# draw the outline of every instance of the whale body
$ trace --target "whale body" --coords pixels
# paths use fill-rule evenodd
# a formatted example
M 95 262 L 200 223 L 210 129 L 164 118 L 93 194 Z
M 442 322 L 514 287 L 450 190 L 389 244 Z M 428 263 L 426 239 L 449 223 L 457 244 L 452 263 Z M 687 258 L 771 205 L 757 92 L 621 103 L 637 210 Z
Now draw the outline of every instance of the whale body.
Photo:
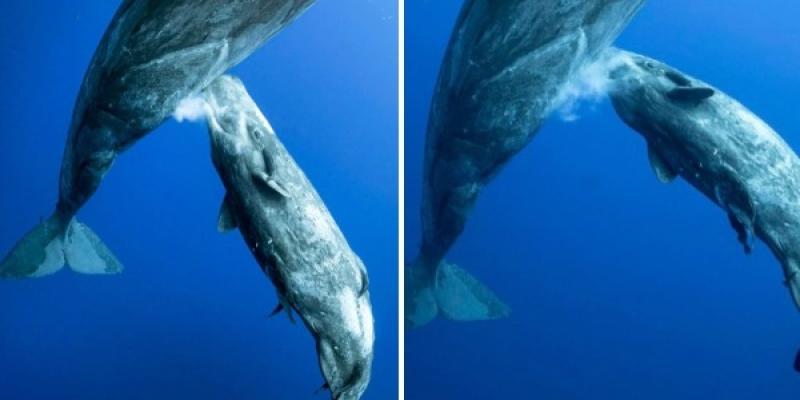
M 772 128 L 737 101 L 719 90 L 664 63 L 638 54 L 611 49 L 628 60 L 612 70 L 610 75 L 614 83 L 610 95 L 615 110 L 624 122 L 642 135 L 647 144 L 650 163 L 660 182 L 669 182 L 679 175 L 726 212 L 730 222 L 746 252 L 750 253 L 753 234 L 762 239 L 782 265 L 786 284 L 796 305 L 800 307 L 800 193 L 800 158 Z
M 98 46 L 86 73 L 75 105 L 61 166 L 58 203 L 53 214 L 23 237 L 0 264 L 0 276 L 17 278 L 42 276 L 56 272 L 66 263 L 77 272 L 95 274 L 118 273 L 123 267 L 113 254 L 87 226 L 77 222 L 74 216 L 93 194 L 118 155 L 159 125 L 172 114 L 181 100 L 204 89 L 209 83 L 245 58 L 268 39 L 290 23 L 312 4 L 314 0 L 230 0 L 222 2 L 211 0 L 124 0 L 118 9 Z
M 227 191 L 220 213 L 218 228 L 223 231 L 237 227 L 259 265 L 275 286 L 279 300 L 275 313 L 284 310 L 291 316 L 293 311 L 298 314 L 315 339 L 321 369 L 333 398 L 339 400 L 359 399 L 369 381 L 373 353 L 374 333 L 366 270 L 361 260 L 352 250 L 311 183 L 281 143 L 268 122 L 238 79 L 226 75 L 217 79 L 203 92 L 208 108 L 207 118 L 211 143 L 212 160 Z
M 553 109 L 560 90 L 577 72 L 611 44 L 643 4 L 645 0 L 466 0 L 455 26 L 439 75 L 429 115 L 425 146 L 422 213 L 423 230 L 420 254 L 406 269 L 406 328 L 425 324 L 438 315 L 455 320 L 475 320 L 501 318 L 509 314 L 509 309 L 488 289 L 462 269 L 442 260 L 463 229 L 467 218 L 481 190 L 515 154 L 527 144 Z

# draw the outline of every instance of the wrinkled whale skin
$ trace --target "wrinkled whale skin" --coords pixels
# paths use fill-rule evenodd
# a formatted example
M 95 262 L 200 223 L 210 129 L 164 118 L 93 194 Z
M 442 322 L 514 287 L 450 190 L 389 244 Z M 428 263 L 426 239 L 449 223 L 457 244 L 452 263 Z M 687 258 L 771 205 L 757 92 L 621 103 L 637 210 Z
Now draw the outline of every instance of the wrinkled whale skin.
M 423 206 L 424 237 L 422 247 L 423 256 L 437 261 L 441 259 L 463 229 L 465 220 L 481 189 L 507 162 L 529 142 L 551 110 L 552 104 L 562 86 L 574 72 L 611 44 L 644 2 L 640 0 L 607 1 L 519 0 L 508 1 L 468 0 L 464 5 L 455 27 L 439 76 L 429 116 L 425 152 Z
M 614 108 L 625 123 L 642 135 L 647 143 L 652 166 L 660 180 L 667 182 L 679 175 L 726 212 L 746 251 L 750 251 L 750 237 L 754 234 L 768 246 L 782 265 L 787 286 L 796 304 L 800 308 L 800 174 L 800 159 L 781 137 L 763 121 L 737 101 L 719 90 L 659 61 L 629 52 L 621 52 L 629 60 L 610 73 L 615 82 L 610 93 Z
M 442 260 L 463 230 L 466 220 L 482 189 L 514 155 L 529 142 L 553 109 L 560 90 L 574 74 L 609 46 L 643 5 L 646 0 L 467 0 L 462 7 L 440 70 L 429 114 L 424 157 L 422 216 L 423 233 L 418 259 L 408 265 L 406 292 L 406 327 L 423 325 L 439 314 L 449 319 L 464 320 L 503 318 L 509 314 L 508 308 L 466 271 Z M 457 310 L 448 310 L 447 304 L 455 305 Z
M 202 89 L 227 70 L 240 62 L 312 4 L 314 0 L 227 0 L 223 2 L 212 0 L 125 0 L 119 8 L 98 47 L 87 71 L 77 99 L 62 164 L 58 210 L 72 216 L 94 192 L 116 156 L 159 125 L 172 114 L 180 100 Z
M 212 160 L 227 191 L 220 217 L 220 229 L 236 226 L 264 272 L 274 284 L 281 304 L 277 310 L 296 311 L 316 341 L 321 370 L 334 399 L 359 399 L 369 381 L 373 351 L 374 333 L 366 270 L 361 260 L 350 248 L 345 238 L 312 185 L 281 143 L 269 124 L 238 79 L 226 75 L 219 78 L 204 91 L 210 109 L 208 118 Z
M 173 113 L 181 100 L 202 90 L 214 79 L 241 61 L 310 6 L 314 0 L 125 0 L 119 7 L 95 52 L 78 94 L 61 165 L 58 200 L 54 213 L 23 236 L 0 263 L 0 278 L 40 277 L 55 273 L 66 264 L 74 271 L 87 274 L 114 274 L 122 271 L 122 264 L 89 227 L 77 221 L 75 215 L 94 193 L 117 156 L 159 125 Z

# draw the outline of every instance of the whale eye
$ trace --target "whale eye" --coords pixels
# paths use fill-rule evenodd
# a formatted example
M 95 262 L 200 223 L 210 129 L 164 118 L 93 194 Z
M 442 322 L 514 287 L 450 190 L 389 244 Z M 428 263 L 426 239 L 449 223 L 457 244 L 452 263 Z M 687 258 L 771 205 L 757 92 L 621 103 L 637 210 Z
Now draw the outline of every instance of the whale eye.
M 253 140 L 259 141 L 262 139 L 263 135 L 263 133 L 258 129 L 253 129 L 251 132 L 251 136 Z

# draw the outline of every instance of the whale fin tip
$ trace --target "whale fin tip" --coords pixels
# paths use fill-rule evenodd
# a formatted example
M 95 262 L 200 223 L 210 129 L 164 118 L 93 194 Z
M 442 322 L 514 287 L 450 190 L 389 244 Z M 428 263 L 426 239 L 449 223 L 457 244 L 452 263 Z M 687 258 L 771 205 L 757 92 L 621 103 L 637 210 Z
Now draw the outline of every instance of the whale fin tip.
M 269 179 L 266 183 L 271 188 L 280 195 L 285 198 L 291 198 L 291 197 L 287 189 L 283 187 L 283 186 L 273 179 Z
M 273 191 L 282 197 L 287 198 L 292 198 L 288 190 L 271 176 L 264 171 L 260 171 L 253 174 L 256 179 L 264 184 Z
M 284 311 L 285 311 L 289 320 L 291 324 L 295 324 L 296 322 L 293 315 L 292 308 L 289 304 L 287 300 L 281 295 L 279 295 L 279 299 L 278 303 L 274 309 L 267 316 L 267 318 L 271 318 L 279 314 Z
M 752 223 L 747 221 L 743 221 L 738 218 L 739 213 L 729 212 L 728 213 L 729 222 L 731 226 L 737 234 L 737 239 L 743 247 L 746 254 L 752 254 Z
M 800 269 L 797 268 L 797 264 L 791 260 L 783 263 L 785 278 L 784 285 L 789 289 L 793 302 L 798 310 L 800 311 Z
M 658 153 L 653 146 L 648 144 L 648 157 L 651 167 L 659 181 L 663 183 L 670 183 L 676 178 L 677 174 L 663 159 Z
M 230 204 L 230 194 L 226 193 L 225 197 L 220 207 L 220 209 L 217 224 L 217 230 L 221 233 L 227 232 L 236 228 L 238 225 L 235 219 L 235 217 Z

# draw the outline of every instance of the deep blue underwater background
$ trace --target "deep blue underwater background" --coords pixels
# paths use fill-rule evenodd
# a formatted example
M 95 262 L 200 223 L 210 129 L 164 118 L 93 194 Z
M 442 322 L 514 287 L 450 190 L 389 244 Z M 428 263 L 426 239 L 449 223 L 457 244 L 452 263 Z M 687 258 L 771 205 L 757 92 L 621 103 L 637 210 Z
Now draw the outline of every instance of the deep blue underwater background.
M 276 303 L 274 289 L 260 271 L 237 232 L 221 236 L 214 228 L 224 189 L 211 163 L 206 125 L 168 121 L 119 158 L 97 193 L 77 216 L 94 229 L 127 267 L 121 276 L 89 277 L 66 271 L 38 280 L 0 281 L 0 399 L 286 399 L 327 398 L 312 394 L 322 383 L 312 339 L 301 324 L 291 325 L 285 317 L 265 319 Z M 397 392 L 397 122 L 397 10 L 394 0 L 323 0 L 232 71 L 241 77 L 285 144 L 313 182 L 354 249 L 361 256 L 369 271 L 377 337 L 372 382 L 365 399 L 389 399 Z M 119 1 L 36 1 L 5 3 L 0 18 L 0 253 L 4 253 L 27 231 L 52 211 L 57 195 L 57 177 L 73 105 L 82 77 L 96 46 Z
M 618 119 L 607 100 L 592 107 L 584 107 L 579 120 L 570 124 L 554 119 L 545 124 L 531 144 L 515 158 L 483 192 L 463 234 L 447 258 L 478 276 L 513 308 L 510 319 L 480 323 L 455 323 L 441 320 L 406 334 L 405 386 L 408 399 L 800 399 L 800 375 L 791 368 L 800 341 L 800 317 L 784 285 L 779 263 L 761 242 L 750 256 L 745 256 L 724 213 L 684 181 L 660 185 L 648 165 L 644 141 Z M 797 98 L 800 90 L 800 28 L 796 22 L 800 6 L 792 0 L 653 0 L 648 3 L 616 43 L 620 46 L 661 59 L 726 91 L 770 124 L 795 149 L 800 151 L 800 115 Z M 423 142 L 429 104 L 439 66 L 461 1 L 410 0 L 406 2 L 406 65 L 405 258 L 414 259 L 420 239 L 419 213 Z

